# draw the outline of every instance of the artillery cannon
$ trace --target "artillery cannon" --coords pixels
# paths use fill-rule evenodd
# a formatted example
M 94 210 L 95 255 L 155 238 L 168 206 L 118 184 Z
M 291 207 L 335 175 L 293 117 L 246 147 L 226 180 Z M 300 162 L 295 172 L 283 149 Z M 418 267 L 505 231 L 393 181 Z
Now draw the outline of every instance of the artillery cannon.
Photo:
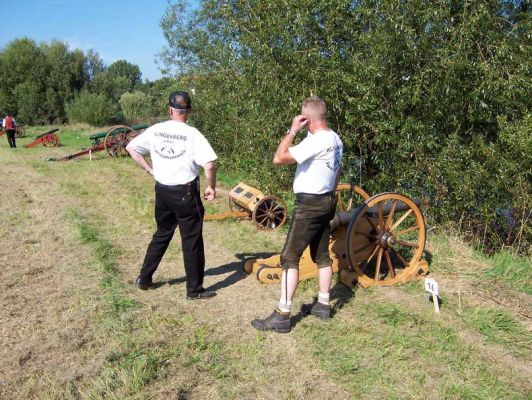
M 20 138 L 25 136 L 25 128 L 24 124 L 17 124 L 15 128 L 15 136 L 16 138 Z M 6 132 L 0 125 L 0 137 L 4 135 Z
M 284 225 L 287 218 L 287 210 L 286 203 L 281 199 L 274 195 L 265 195 L 259 190 L 241 182 L 230 191 L 229 196 L 229 207 L 231 211 L 225 213 L 205 215 L 204 220 L 220 220 L 228 218 L 244 218 L 251 219 L 258 228 L 263 229 L 275 229 Z
M 59 137 L 54 133 L 60 130 L 56 128 L 49 131 L 43 133 L 37 136 L 34 141 L 28 144 L 24 145 L 25 148 L 31 148 L 41 144 L 45 147 L 55 147 L 62 146 Z
M 94 134 L 89 137 L 92 141 L 93 145 L 91 147 L 83 149 L 75 153 L 69 154 L 59 159 L 55 158 L 50 159 L 50 161 L 66 161 L 96 152 L 105 151 L 112 157 L 118 157 L 128 155 L 126 148 L 127 144 L 135 137 L 141 133 L 148 125 L 138 125 L 131 127 L 120 125 L 115 125 L 106 131 Z
M 416 202 L 401 194 L 395 193 L 383 193 L 370 197 L 360 188 L 351 186 L 349 190 L 351 194 L 357 193 L 364 201 L 354 209 L 350 208 L 351 195 L 348 203 L 339 201 L 339 209 L 331 223 L 331 234 L 329 249 L 334 273 L 338 272 L 342 282 L 350 287 L 359 284 L 363 287 L 376 286 L 387 286 L 405 282 L 428 273 L 428 263 L 422 259 L 426 237 L 426 230 L 423 216 Z M 247 258 L 242 265 L 247 274 L 255 273 L 260 282 L 267 283 L 279 282 L 281 277 L 280 255 L 275 255 L 265 259 Z M 317 266 L 312 260 L 308 247 L 300 258 L 299 279 L 303 280 L 317 276 Z M 347 184 L 340 184 L 337 189 L 338 199 L 343 200 Z

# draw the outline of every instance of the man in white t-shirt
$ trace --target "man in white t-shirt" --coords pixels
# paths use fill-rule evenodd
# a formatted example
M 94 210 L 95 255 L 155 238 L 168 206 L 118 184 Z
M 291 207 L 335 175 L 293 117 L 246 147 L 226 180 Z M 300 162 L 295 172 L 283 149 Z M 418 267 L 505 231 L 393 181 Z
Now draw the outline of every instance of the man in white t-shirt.
M 293 187 L 296 200 L 286 241 L 281 254 L 281 264 L 283 268 L 280 300 L 276 310 L 266 319 L 255 319 L 250 322 L 257 330 L 269 330 L 279 332 L 289 332 L 291 328 L 290 317 L 293 299 L 299 280 L 299 261 L 306 247 L 310 246 L 311 257 L 318 267 L 319 279 L 319 291 L 317 302 L 302 306 L 302 313 L 312 314 L 321 319 L 330 319 L 329 293 L 332 277 L 332 262 L 328 250 L 330 231 L 329 223 L 334 216 L 336 209 L 335 191 L 340 174 L 343 149 L 342 141 L 336 133 L 328 128 L 326 115 L 327 111 L 326 104 L 320 97 L 313 96 L 303 101 L 301 113 L 293 119 L 292 125 L 278 147 L 273 160 L 275 165 L 287 165 L 297 163 L 297 167 Z M 296 133 L 306 125 L 308 132 L 307 137 L 297 145 L 292 146 Z
M 187 281 L 186 285 L 187 299 L 203 299 L 212 297 L 217 293 L 203 289 L 205 261 L 204 246 L 202 233 L 204 210 L 200 195 L 198 171 L 202 166 L 205 172 L 207 186 L 204 192 L 204 198 L 211 202 L 215 196 L 216 174 L 215 161 L 217 157 L 209 143 L 199 131 L 186 123 L 191 107 L 191 101 L 187 92 L 174 92 L 169 97 L 169 112 L 170 120 L 152 126 L 131 141 L 126 148 L 134 160 L 155 179 L 155 215 L 157 229 L 148 247 L 140 273 L 135 282 L 140 289 L 144 290 L 155 287 L 152 278 L 176 230 L 179 226 Z M 145 158 L 146 153 L 151 156 L 152 166 Z

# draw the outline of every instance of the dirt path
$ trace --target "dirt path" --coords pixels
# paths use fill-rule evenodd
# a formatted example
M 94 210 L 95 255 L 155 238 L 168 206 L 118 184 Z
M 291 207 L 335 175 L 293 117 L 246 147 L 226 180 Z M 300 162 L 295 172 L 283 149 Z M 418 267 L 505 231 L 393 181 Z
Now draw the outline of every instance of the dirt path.
M 244 274 L 240 268 L 241 257 L 224 246 L 225 224 L 207 223 L 204 230 L 207 259 L 205 286 L 216 290 L 219 296 L 207 302 L 190 302 L 185 299 L 184 272 L 177 234 L 155 277 L 163 285 L 153 291 L 140 291 L 130 284 L 137 274 L 152 232 L 146 225 L 134 222 L 136 211 L 122 208 L 127 205 L 129 193 L 121 191 L 115 183 L 121 179 L 108 170 L 108 179 L 103 180 L 96 174 L 80 177 L 86 190 L 107 194 L 90 198 L 89 205 L 81 195 L 65 195 L 65 172 L 53 164 L 50 171 L 41 172 L 32 167 L 33 161 L 22 165 L 14 152 L 7 161 L 1 180 L 1 246 L 0 261 L 3 266 L 1 280 L 2 340 L 3 356 L 0 360 L 0 394 L 22 398 L 34 396 L 50 384 L 58 386 L 89 381 L 101 373 L 105 360 L 114 349 L 94 326 L 99 317 L 99 309 L 102 305 L 98 271 L 90 267 L 90 248 L 76 242 L 72 229 L 65 220 L 66 209 L 74 208 L 102 218 L 107 223 L 101 228 L 108 236 L 126 220 L 132 220 L 127 241 L 111 239 L 120 251 L 118 262 L 127 295 L 142 305 L 139 319 L 141 323 L 155 318 L 161 320 L 183 316 L 193 316 L 192 328 L 204 326 L 215 327 L 214 338 L 225 345 L 253 347 L 258 335 L 249 323 L 252 318 L 269 314 L 276 303 L 278 287 L 260 285 L 257 280 Z M 293 375 L 301 382 L 292 394 L 297 398 L 345 398 L 346 392 L 305 360 L 297 358 L 297 344 L 292 336 L 267 334 L 268 350 L 264 352 L 263 361 L 272 367 L 267 370 L 267 384 L 260 387 L 253 381 L 240 383 L 244 391 L 255 392 L 261 398 L 280 399 Z M 152 394 L 170 398 L 180 393 L 188 393 L 189 398 L 219 398 L 221 391 L 204 388 L 201 376 L 175 368 L 176 375 L 169 373 L 150 388 Z M 163 324 L 157 328 L 171 340 L 172 328 Z M 269 240 L 281 241 L 282 233 L 270 233 Z M 275 366 L 288 363 L 288 371 Z M 320 380 L 320 386 L 306 384 Z M 252 373 L 261 375 L 266 372 L 258 370 Z M 108 196 L 117 196 L 111 204 Z M 151 185 L 148 180 L 142 184 Z
M 26 382 L 45 371 L 44 376 L 36 386 L 46 387 L 47 374 L 64 381 L 74 380 L 79 375 L 91 375 L 101 362 L 96 356 L 90 360 L 79 350 L 91 340 L 91 324 L 98 304 L 96 300 L 98 292 L 96 271 L 87 269 L 82 260 L 88 259 L 87 249 L 73 245 L 69 238 L 70 234 L 62 219 L 62 210 L 68 206 L 66 199 L 55 195 L 58 191 L 57 183 L 44 178 L 30 168 L 22 168 L 5 160 L 0 179 L 1 190 L 0 195 L 0 265 L 0 308 L 2 317 L 0 346 L 3 354 L 0 360 L 0 393 L 7 395 L 15 386 L 23 397 Z M 89 297 L 91 302 L 82 302 Z
M 414 348 L 405 348 L 405 354 L 389 355 L 355 340 L 372 341 L 386 331 L 395 338 L 395 327 L 374 314 L 371 303 L 397 304 L 412 313 L 424 313 L 417 294 L 406 293 L 396 288 L 369 291 L 359 290 L 329 325 L 310 320 L 299 322 L 291 335 L 261 334 L 249 326 L 252 318 L 269 314 L 275 306 L 279 287 L 264 285 L 241 271 L 240 264 L 244 254 L 279 251 L 283 243 L 285 232 L 258 232 L 248 221 L 208 222 L 204 227 L 207 263 L 205 285 L 217 291 L 217 297 L 208 301 L 192 302 L 185 299 L 184 270 L 178 234 L 174 239 L 155 276 L 159 286 L 156 290 L 140 291 L 131 283 L 137 275 L 154 228 L 152 181 L 131 163 L 106 159 L 68 163 L 45 163 L 40 152 L 10 152 L 0 147 L 3 164 L 0 179 L 0 309 L 1 317 L 0 398 L 119 398 L 198 399 L 252 398 L 263 399 L 349 399 L 354 397 L 373 399 L 391 395 L 398 398 L 424 398 L 428 395 L 457 398 L 479 388 L 470 383 L 497 373 L 505 374 L 496 393 L 485 398 L 496 398 L 499 394 L 531 392 L 530 369 L 524 358 L 516 358 L 500 346 L 489 343 L 451 315 L 441 318 L 451 330 L 456 330 L 460 340 L 480 353 L 476 359 L 486 363 L 484 376 L 471 371 L 442 370 L 446 375 L 440 381 L 424 382 L 427 392 L 419 391 L 418 384 L 408 371 L 394 368 L 409 359 L 421 372 L 429 366 L 421 364 Z M 96 244 L 82 243 L 71 220 L 66 216 L 73 210 L 90 224 L 112 249 L 119 285 L 109 289 L 95 260 Z M 299 288 L 294 307 L 295 311 L 315 294 L 314 282 Z M 109 312 L 115 294 L 131 306 Z M 227 192 L 219 190 L 218 209 L 227 209 Z M 364 389 L 365 382 L 371 382 L 376 375 L 376 387 Z M 324 360 L 320 353 L 334 354 L 335 360 Z M 516 391 L 506 381 L 520 382 Z M 449 380 L 457 380 L 457 386 L 448 388 Z M 520 312 L 529 312 L 524 308 L 514 308 Z M 398 358 L 380 361 L 393 355 Z

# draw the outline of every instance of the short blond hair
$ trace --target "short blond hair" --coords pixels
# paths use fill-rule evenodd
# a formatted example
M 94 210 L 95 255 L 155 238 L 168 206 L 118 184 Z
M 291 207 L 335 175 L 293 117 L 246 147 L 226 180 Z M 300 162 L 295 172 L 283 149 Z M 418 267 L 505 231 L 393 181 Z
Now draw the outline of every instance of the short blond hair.
M 305 99 L 302 104 L 302 110 L 306 109 L 313 119 L 320 120 L 327 120 L 327 107 L 324 100 L 318 96 L 312 96 Z

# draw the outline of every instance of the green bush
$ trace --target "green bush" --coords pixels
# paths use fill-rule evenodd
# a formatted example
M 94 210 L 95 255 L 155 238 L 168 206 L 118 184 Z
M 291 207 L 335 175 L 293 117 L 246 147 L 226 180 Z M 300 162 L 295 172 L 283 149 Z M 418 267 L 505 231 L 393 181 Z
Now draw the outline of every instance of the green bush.
M 131 123 L 136 123 L 140 121 L 145 121 L 154 116 L 153 98 L 145 93 L 138 91 L 132 92 L 134 93 L 126 92 L 120 98 L 119 103 L 125 118 Z
M 122 119 L 119 110 L 118 105 L 110 99 L 103 95 L 82 91 L 74 100 L 73 102 L 67 104 L 67 114 L 70 121 L 73 122 L 87 123 L 96 126 L 102 126 L 115 123 L 119 123 Z
M 350 1 L 306 0 L 286 0 L 281 8 L 275 0 L 223 1 L 207 0 L 189 20 L 180 0 L 170 6 L 161 23 L 169 44 L 161 59 L 170 67 L 180 71 L 181 88 L 195 88 L 193 121 L 212 141 L 223 165 L 239 171 L 267 191 L 289 190 L 293 171 L 289 168 L 274 168 L 271 163 L 273 152 L 305 97 L 317 93 L 329 104 L 329 122 L 344 141 L 344 165 L 348 175 L 356 174 L 368 192 L 398 191 L 426 200 L 430 208 L 423 208 L 430 224 L 460 220 L 487 250 L 520 243 L 520 251 L 529 251 L 532 240 L 530 229 L 531 167 L 532 142 L 530 112 L 532 95 L 529 66 L 529 6 L 527 1 L 481 0 L 473 2 L 416 0 L 404 2 L 377 0 Z

